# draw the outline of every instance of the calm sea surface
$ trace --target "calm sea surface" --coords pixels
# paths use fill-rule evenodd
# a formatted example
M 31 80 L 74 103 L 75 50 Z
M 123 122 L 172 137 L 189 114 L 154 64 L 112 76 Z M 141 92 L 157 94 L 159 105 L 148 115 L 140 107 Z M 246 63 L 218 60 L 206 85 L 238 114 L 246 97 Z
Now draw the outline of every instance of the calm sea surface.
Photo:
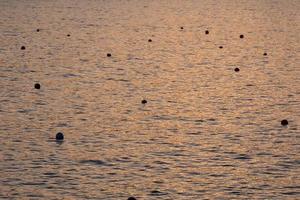
M 139 200 L 263 199 L 300 199 L 300 7 L 300 0 L 161 0 L 55 0 L 0 0 L 0 189 L 0 199 L 85 199 L 124 200 L 133 195 Z M 56 132 L 64 132 L 65 142 L 55 142 Z M 289 120 L 289 126 L 281 126 L 281 119 Z M 34 89 L 34 83 L 41 83 L 41 90 Z M 148 100 L 147 104 L 140 104 L 143 99 Z M 238 67 L 240 72 L 233 71 Z

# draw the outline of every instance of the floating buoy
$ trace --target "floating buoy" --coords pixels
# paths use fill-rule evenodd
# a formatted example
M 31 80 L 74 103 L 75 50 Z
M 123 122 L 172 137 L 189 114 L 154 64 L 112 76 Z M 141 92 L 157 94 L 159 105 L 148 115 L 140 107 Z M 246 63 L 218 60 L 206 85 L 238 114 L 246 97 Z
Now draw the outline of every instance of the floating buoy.
M 152 39 L 148 39 L 148 42 L 152 42 Z
M 206 29 L 205 34 L 209 34 L 209 31 L 207 30 Z
M 262 54 L 265 56 L 267 56 L 267 53 Z
M 281 125 L 283 126 L 287 126 L 288 124 L 288 120 L 285 119 L 281 121 Z
M 241 34 L 240 37 L 241 39 L 244 38 L 244 35 Z
M 41 87 L 42 86 L 38 83 L 35 83 L 34 88 L 36 89 L 40 89 Z
M 39 29 L 35 30 L 38 32 L 41 30 Z
M 64 136 L 63 133 L 59 132 L 56 134 L 56 140 L 60 140 L 58 141 L 64 140 Z
M 21 46 L 21 50 L 25 50 L 26 49 L 25 46 Z
M 70 37 L 70 34 L 67 34 L 67 37 Z
M 140 102 L 143 104 L 146 104 L 147 102 L 148 101 L 144 99 Z
M 182 31 L 184 28 L 184 27 L 180 27 Z
M 235 68 L 234 70 L 235 72 L 239 72 L 241 70 L 239 68 Z
M 111 53 L 107 53 L 107 57 L 111 57 Z
M 126 200 L 136 200 L 136 198 L 134 197 L 130 197 Z
M 219 46 L 220 49 L 224 48 L 222 47 L 224 46 Z

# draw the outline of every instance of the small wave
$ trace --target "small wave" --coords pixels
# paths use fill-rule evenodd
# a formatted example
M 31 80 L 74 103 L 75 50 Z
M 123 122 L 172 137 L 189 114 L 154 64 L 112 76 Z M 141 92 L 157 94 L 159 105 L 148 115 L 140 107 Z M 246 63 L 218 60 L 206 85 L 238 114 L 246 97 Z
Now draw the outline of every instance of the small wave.
M 80 163 L 85 164 L 90 164 L 100 166 L 112 166 L 112 164 L 108 164 L 107 162 L 100 160 L 81 160 Z

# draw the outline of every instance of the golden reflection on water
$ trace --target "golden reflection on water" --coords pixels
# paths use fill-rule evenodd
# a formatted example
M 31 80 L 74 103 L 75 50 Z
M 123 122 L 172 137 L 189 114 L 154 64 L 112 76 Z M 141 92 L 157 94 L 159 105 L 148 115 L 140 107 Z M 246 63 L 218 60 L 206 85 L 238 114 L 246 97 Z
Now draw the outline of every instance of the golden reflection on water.
M 33 2 L 1 1 L 0 25 L 1 41 L 0 55 L 1 95 L 0 99 L 1 183 L 0 198 L 36 199 L 126 199 L 132 195 L 140 199 L 296 199 L 299 195 L 299 138 L 298 134 L 300 77 L 299 64 L 299 2 L 294 0 L 282 1 L 193 1 L 176 2 L 166 1 L 79 1 Z M 56 143 L 54 137 L 59 130 L 65 134 L 65 142 Z M 279 122 L 287 117 L 290 126 L 282 127 Z M 36 91 L 32 86 L 38 81 L 42 88 Z M 148 104 L 142 105 L 140 101 L 147 98 Z M 19 50 L 24 44 L 26 51 Z M 237 66 L 241 71 L 235 72 Z M 245 36 L 242 40 L 240 34 Z

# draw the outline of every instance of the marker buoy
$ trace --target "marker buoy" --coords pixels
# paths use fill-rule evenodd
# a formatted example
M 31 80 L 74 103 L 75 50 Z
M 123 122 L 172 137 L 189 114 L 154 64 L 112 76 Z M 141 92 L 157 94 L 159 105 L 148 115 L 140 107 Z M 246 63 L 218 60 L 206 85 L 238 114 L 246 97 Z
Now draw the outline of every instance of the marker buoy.
M 147 102 L 148 101 L 144 99 L 140 102 L 143 104 L 146 104 Z
M 220 49 L 224 48 L 222 47 L 224 46 L 219 46 Z
M 239 68 L 235 68 L 234 70 L 235 72 L 239 72 L 241 70 Z
M 107 57 L 111 57 L 111 53 L 107 53 Z
M 152 42 L 152 39 L 148 39 L 148 42 Z
M 21 50 L 25 50 L 26 49 L 25 46 L 21 46 Z
M 242 40 L 244 37 L 244 35 L 241 34 L 240 37 Z
M 39 29 L 35 30 L 38 32 L 41 30 Z
M 64 136 L 63 133 L 59 132 L 56 134 L 56 140 L 58 140 L 59 141 L 64 140 Z
M 209 31 L 207 30 L 206 29 L 205 34 L 209 34 Z
M 42 86 L 38 83 L 35 83 L 34 88 L 36 89 L 40 89 L 41 87 Z
M 288 124 L 288 120 L 285 119 L 281 121 L 281 125 L 283 126 L 287 126 Z
M 126 200 L 136 200 L 136 198 L 134 197 L 130 197 Z

